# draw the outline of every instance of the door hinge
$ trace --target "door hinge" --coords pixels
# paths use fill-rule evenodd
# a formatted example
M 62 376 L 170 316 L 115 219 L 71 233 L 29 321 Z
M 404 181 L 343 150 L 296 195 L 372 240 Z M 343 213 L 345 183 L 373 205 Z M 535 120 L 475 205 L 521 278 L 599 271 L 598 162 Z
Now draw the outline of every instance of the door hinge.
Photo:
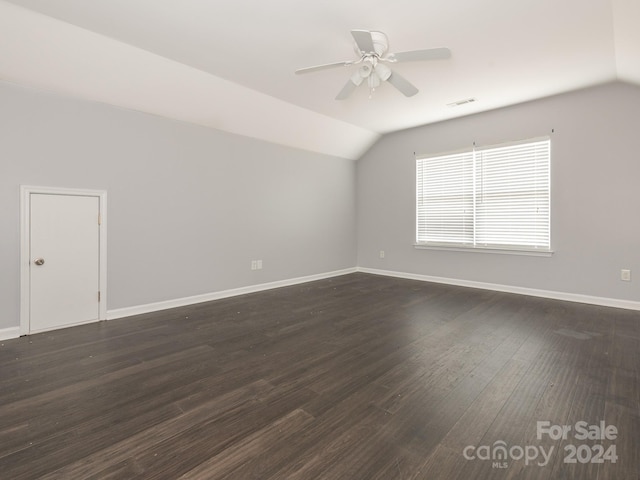
M 98 225 L 101 225 L 102 223 L 101 213 L 98 213 Z
M 98 291 L 98 302 L 102 301 L 101 300 L 101 293 L 102 292 Z

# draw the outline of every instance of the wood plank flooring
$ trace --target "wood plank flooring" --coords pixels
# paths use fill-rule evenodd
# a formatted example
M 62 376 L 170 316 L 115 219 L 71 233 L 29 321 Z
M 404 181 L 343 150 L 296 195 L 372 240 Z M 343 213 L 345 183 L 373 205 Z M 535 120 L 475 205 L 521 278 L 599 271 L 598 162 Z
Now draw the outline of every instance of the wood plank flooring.
M 608 308 L 357 273 L 259 293 L 0 342 L 0 479 L 293 479 L 398 480 L 413 479 L 553 479 L 638 480 L 640 468 L 640 312 Z M 618 429 L 617 439 L 576 439 L 576 422 L 598 425 L 602 420 Z M 565 439 L 538 435 L 538 421 L 572 428 Z M 618 455 L 615 462 L 597 456 L 600 446 Z M 497 455 L 502 445 L 508 453 L 506 459 Z M 544 463 L 540 449 L 550 453 Z

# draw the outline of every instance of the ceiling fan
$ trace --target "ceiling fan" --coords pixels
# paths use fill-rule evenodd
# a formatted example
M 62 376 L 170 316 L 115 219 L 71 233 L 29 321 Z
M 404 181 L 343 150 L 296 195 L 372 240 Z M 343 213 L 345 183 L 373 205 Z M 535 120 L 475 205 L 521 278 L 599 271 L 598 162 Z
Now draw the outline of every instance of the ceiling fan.
M 388 38 L 384 33 L 376 31 L 352 30 L 351 33 L 355 41 L 355 50 L 359 58 L 352 61 L 345 61 L 302 68 L 295 71 L 296 75 L 314 72 L 321 70 L 354 65 L 360 65 L 357 70 L 349 79 L 337 96 L 335 100 L 343 100 L 349 97 L 354 90 L 366 80 L 371 96 L 376 88 L 385 81 L 391 84 L 403 94 L 409 98 L 420 91 L 406 79 L 390 69 L 386 64 L 390 63 L 444 59 L 450 58 L 451 54 L 450 49 L 442 47 L 393 53 L 388 53 Z

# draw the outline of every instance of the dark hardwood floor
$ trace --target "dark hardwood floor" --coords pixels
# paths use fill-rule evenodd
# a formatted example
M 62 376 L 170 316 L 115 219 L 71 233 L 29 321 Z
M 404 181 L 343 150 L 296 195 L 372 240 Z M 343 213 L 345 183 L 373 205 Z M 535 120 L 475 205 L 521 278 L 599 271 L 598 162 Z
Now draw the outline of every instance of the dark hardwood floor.
M 640 466 L 640 312 L 608 308 L 363 274 L 351 275 L 149 314 L 0 342 L 0 478 L 5 479 L 343 479 L 347 480 L 438 479 L 638 479 Z M 581 439 L 581 421 L 594 436 L 601 421 L 610 426 L 607 439 Z M 571 427 L 565 439 L 549 436 L 566 424 Z M 548 429 L 538 435 L 538 422 L 547 422 Z

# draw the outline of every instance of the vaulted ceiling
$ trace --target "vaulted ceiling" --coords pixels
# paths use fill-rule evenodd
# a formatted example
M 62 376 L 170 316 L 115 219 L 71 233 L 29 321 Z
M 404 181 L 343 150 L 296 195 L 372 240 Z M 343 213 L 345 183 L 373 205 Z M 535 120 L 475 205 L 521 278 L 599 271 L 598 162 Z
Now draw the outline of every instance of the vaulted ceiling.
M 0 0 L 0 79 L 66 95 L 137 110 L 312 151 L 356 159 L 384 133 L 479 112 L 615 80 L 640 84 L 640 2 L 636 0 L 386 0 L 326 0 L 319 2 L 292 0 L 92 0 Z M 356 67 L 344 67 L 303 75 L 293 75 L 296 68 L 357 58 L 349 31 L 354 29 L 377 30 L 388 34 L 391 52 L 446 46 L 453 52 L 449 60 L 395 64 L 392 68 L 421 89 L 417 95 L 407 99 L 389 84 L 383 84 L 371 96 L 363 84 L 344 102 L 334 99 Z M 446 105 L 469 98 L 477 101 L 454 108 Z

